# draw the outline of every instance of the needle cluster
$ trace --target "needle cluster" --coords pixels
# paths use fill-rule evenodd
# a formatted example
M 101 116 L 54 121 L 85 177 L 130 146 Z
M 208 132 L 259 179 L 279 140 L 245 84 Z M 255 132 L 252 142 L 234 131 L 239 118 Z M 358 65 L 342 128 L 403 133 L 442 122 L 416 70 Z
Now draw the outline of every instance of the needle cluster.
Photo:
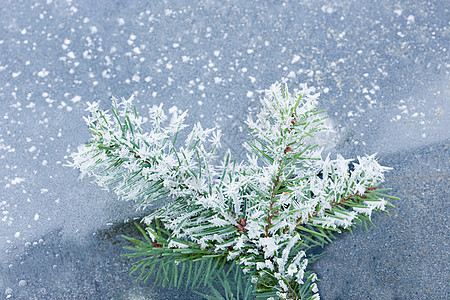
M 166 115 L 161 105 L 152 107 L 146 119 L 138 115 L 131 99 L 119 102 L 114 99 L 111 113 L 99 109 L 98 103 L 88 103 L 90 115 L 85 120 L 93 135 L 92 140 L 72 154 L 72 165 L 103 187 L 112 187 L 119 197 L 138 202 L 143 208 L 157 200 L 172 199 L 144 218 L 146 241 L 127 238 L 134 243 L 132 256 L 141 258 L 132 269 L 141 272 L 140 278 L 148 279 L 154 271 L 165 276 L 171 285 L 178 287 L 184 282 L 195 289 L 199 274 L 192 270 L 193 264 L 201 262 L 205 284 L 212 287 L 215 300 L 219 297 L 226 299 L 320 299 L 316 282 L 317 276 L 306 267 L 315 258 L 309 251 L 312 247 L 323 246 L 337 234 L 359 223 L 368 224 L 373 211 L 386 211 L 386 207 L 391 205 L 385 198 L 394 198 L 383 193 L 387 189 L 379 189 L 379 184 L 384 181 L 384 174 L 389 168 L 380 165 L 374 155 L 345 159 L 339 155 L 334 159 L 323 155 L 321 149 L 315 145 L 314 133 L 326 130 L 323 112 L 316 109 L 318 96 L 314 89 L 302 85 L 298 91 L 290 93 L 286 85 L 276 83 L 271 86 L 261 101 L 262 108 L 255 118 L 249 117 L 247 123 L 252 139 L 243 145 L 248 150 L 247 161 L 237 163 L 228 151 L 223 158 L 217 158 L 216 151 L 221 145 L 221 130 L 203 128 L 200 123 L 194 125 L 184 142 L 177 141 L 178 133 L 188 126 L 184 123 L 187 112 Z M 225 281 L 229 272 L 237 272 L 243 282 L 237 285 L 237 290 L 223 283 L 221 292 L 208 281 Z M 150 127 L 144 133 L 143 126 Z

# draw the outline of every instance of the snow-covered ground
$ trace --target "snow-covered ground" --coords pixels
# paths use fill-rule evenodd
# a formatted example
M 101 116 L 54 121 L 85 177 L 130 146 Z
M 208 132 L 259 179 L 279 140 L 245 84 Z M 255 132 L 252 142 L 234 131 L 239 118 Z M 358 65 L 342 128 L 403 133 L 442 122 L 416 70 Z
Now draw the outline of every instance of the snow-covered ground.
M 276 81 L 286 81 L 292 89 L 304 81 L 321 91 L 320 108 L 326 109 L 334 131 L 327 149 L 351 157 L 377 152 L 382 163 L 396 168 L 388 175 L 386 185 L 394 188 L 392 194 L 402 198 L 388 216 L 374 216 L 376 228 L 341 237 L 326 249 L 326 255 L 314 266 L 319 276 L 322 299 L 450 299 L 448 250 L 450 105 L 450 23 L 450 4 L 445 1 L 170 1 L 93 1 L 51 0 L 29 1 L 2 0 L 0 13 L 0 295 L 13 299 L 195 299 L 191 294 L 157 289 L 148 284 L 136 283 L 127 273 L 131 262 L 122 258 L 124 241 L 120 236 L 130 226 L 125 224 L 144 213 L 135 211 L 133 204 L 120 202 L 113 193 L 102 190 L 87 180 L 77 181 L 78 171 L 63 166 L 77 146 L 88 141 L 90 136 L 82 118 L 86 101 L 101 100 L 104 108 L 109 107 L 111 96 L 122 97 L 136 96 L 139 110 L 144 113 L 153 105 L 163 102 L 166 109 L 189 109 L 189 124 L 199 121 L 207 127 L 222 128 L 224 143 L 239 158 L 245 157 L 241 143 L 247 138 L 244 120 L 258 109 L 260 93 Z

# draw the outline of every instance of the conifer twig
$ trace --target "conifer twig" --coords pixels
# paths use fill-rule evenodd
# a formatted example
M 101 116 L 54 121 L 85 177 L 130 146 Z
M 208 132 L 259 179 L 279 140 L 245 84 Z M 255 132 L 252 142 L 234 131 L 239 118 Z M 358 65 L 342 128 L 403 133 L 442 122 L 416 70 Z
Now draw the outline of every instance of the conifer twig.
M 323 158 L 322 151 L 315 143 L 314 134 L 326 130 L 324 112 L 316 110 L 318 94 L 303 84 L 296 93 L 290 93 L 286 85 L 276 83 L 271 86 L 261 101 L 262 107 L 255 120 L 251 117 L 246 121 L 253 139 L 243 145 L 248 150 L 247 161 L 236 163 L 229 151 L 221 162 L 214 153 L 220 146 L 221 131 L 213 129 L 204 129 L 199 123 L 195 124 L 180 147 L 175 146 L 180 131 L 188 126 L 184 123 L 187 112 L 174 111 L 170 117 L 165 114 L 162 105 L 150 108 L 148 120 L 140 117 L 132 103 L 132 98 L 118 102 L 114 99 L 111 113 L 99 109 L 98 103 L 88 103 L 90 115 L 85 120 L 94 138 L 86 145 L 81 145 L 72 156 L 71 166 L 80 169 L 81 176 L 88 175 L 103 188 L 112 187 L 119 197 L 138 202 L 142 208 L 157 201 L 171 199 L 142 220 L 146 226 L 145 231 L 139 227 L 146 241 L 124 237 L 136 246 L 126 248 L 132 252 L 126 255 L 138 259 L 130 271 L 141 273 L 137 278 L 147 280 L 156 273 L 156 282 L 178 288 L 184 284 L 186 288 L 198 289 L 201 284 L 210 288 L 214 298 L 238 299 L 319 299 L 316 274 L 306 268 L 309 262 L 318 258 L 309 249 L 329 243 L 335 234 L 351 228 L 358 223 L 372 223 L 370 219 L 373 211 L 386 211 L 386 206 L 393 206 L 385 198 L 398 199 L 383 193 L 387 190 L 378 188 L 389 168 L 380 166 L 374 155 L 359 157 L 350 170 L 349 165 L 351 161 L 339 155 L 333 161 L 329 155 Z M 235 287 L 230 280 L 230 276 L 236 281 Z

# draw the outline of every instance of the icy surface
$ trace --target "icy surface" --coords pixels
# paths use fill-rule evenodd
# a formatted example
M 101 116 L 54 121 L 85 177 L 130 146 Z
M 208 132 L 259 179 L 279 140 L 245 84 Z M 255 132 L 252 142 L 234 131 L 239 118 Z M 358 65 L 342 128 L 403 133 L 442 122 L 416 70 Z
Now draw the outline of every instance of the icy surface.
M 304 81 L 321 91 L 321 108 L 326 108 L 335 131 L 328 148 L 349 157 L 377 152 L 383 163 L 396 168 L 388 176 L 386 186 L 394 187 L 393 194 L 402 198 L 388 216 L 374 216 L 376 228 L 341 237 L 326 249 L 325 255 L 315 267 L 319 277 L 322 299 L 450 299 L 448 250 L 450 105 L 449 3 L 445 1 L 197 1 L 132 1 L 88 1 L 54 0 L 26 1 L 3 0 L 0 10 L 0 292 L 5 298 L 18 299 L 142 299 L 195 299 L 192 295 L 174 291 L 169 292 L 136 282 L 127 273 L 130 262 L 121 257 L 124 240 L 119 237 L 126 223 L 138 215 L 132 204 L 118 201 L 114 194 L 102 190 L 85 180 L 77 182 L 78 172 L 63 166 L 74 148 L 90 138 L 82 119 L 86 101 L 102 100 L 102 107 L 108 108 L 110 96 L 125 97 L 135 94 L 142 112 L 162 101 L 166 108 L 190 109 L 189 123 L 201 120 L 205 127 L 218 126 L 223 130 L 224 143 L 239 157 L 244 157 L 240 143 L 246 139 L 245 119 L 248 113 L 256 112 L 261 91 L 276 81 L 285 80 L 292 88 Z

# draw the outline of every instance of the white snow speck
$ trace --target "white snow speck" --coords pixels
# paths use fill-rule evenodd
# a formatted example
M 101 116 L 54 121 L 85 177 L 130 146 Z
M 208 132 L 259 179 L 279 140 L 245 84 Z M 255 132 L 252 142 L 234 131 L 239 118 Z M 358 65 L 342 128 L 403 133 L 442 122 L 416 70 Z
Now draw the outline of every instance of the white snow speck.
M 407 24 L 410 24 L 415 22 L 415 17 L 413 15 L 409 15 L 407 18 Z
M 20 232 L 16 232 L 14 235 L 15 238 L 19 238 L 20 236 Z
M 74 59 L 75 57 L 75 55 L 71 50 L 67 55 L 69 58 Z
M 330 6 L 322 6 L 321 8 L 322 12 L 329 13 L 327 14 L 332 14 L 334 11 L 334 9 Z
M 255 51 L 252 49 L 247 49 L 247 53 L 250 54 L 251 54 Z
M 110 69 L 107 69 L 102 72 L 102 76 L 103 78 L 107 78 L 107 79 L 111 77 L 110 73 Z
M 54 1 L 52 0 L 46 0 L 46 4 L 48 4 L 48 5 L 52 3 Z
M 169 108 L 169 110 L 168 110 L 170 114 L 174 114 L 178 112 L 178 110 L 177 106 L 171 106 L 173 107 Z
M 133 81 L 138 82 L 140 81 L 140 76 L 139 76 L 136 74 L 134 74 L 132 78 Z
M 74 96 L 71 100 L 71 102 L 76 103 L 80 101 L 81 100 L 81 96 L 75 95 L 77 96 Z
M 21 32 L 22 35 L 25 35 L 27 32 L 26 28 L 24 28 Z
M 19 70 L 18 72 L 13 72 L 12 74 L 13 79 L 14 78 L 18 77 L 21 73 Z
M 39 220 L 39 214 L 36 213 L 34 217 L 34 220 L 37 221 Z
M 40 71 L 39 71 L 37 75 L 42 78 L 46 77 L 49 73 L 45 68 L 43 69 Z
M 16 185 L 17 184 L 25 181 L 25 178 L 22 178 L 16 177 L 10 182 L 12 185 Z
M 71 42 L 69 39 L 65 38 L 64 43 L 65 45 L 69 45 Z
M 214 52 L 214 56 L 218 57 L 220 55 L 220 51 L 219 50 L 215 50 Z
M 37 149 L 36 148 L 35 146 L 31 146 L 28 150 L 29 152 L 33 152 Z
M 403 12 L 403 10 L 401 9 L 395 9 L 394 12 L 396 14 L 399 16 L 401 16 Z
M 295 78 L 296 76 L 295 72 L 293 71 L 291 71 L 288 75 L 287 77 L 290 78 Z
M 253 92 L 252 91 L 248 91 L 246 95 L 246 96 L 250 98 L 251 97 L 253 96 Z
M 299 61 L 300 60 L 300 56 L 298 55 L 294 55 L 293 60 L 292 58 L 291 64 L 293 64 Z
M 173 48 L 178 48 L 179 46 L 179 44 L 177 43 L 173 43 L 172 47 L 173 45 Z
M 205 87 L 202 82 L 198 87 L 199 90 L 202 91 L 206 88 Z
M 133 47 L 133 52 L 137 54 L 141 54 L 141 49 L 140 51 L 139 47 L 135 47 L 134 49 Z
M 96 26 L 90 26 L 91 34 L 95 34 L 99 31 L 98 30 Z
M 166 64 L 166 68 L 170 70 L 171 68 L 172 70 L 173 65 L 169 62 Z
M 125 24 L 125 20 L 123 18 L 119 18 L 117 19 L 118 23 L 119 26 L 123 26 Z
M 13 291 L 11 288 L 7 288 L 5 291 L 5 293 L 7 296 L 6 297 L 7 299 L 10 298 Z
M 135 40 L 136 39 L 136 35 L 132 34 L 131 33 L 129 39 L 131 40 Z

